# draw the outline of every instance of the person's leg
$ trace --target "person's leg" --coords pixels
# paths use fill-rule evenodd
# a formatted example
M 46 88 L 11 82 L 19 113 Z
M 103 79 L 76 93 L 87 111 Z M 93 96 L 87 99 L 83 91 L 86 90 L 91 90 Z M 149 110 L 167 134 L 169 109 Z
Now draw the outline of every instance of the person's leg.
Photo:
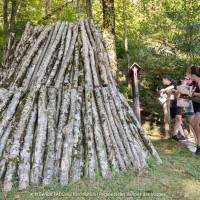
M 200 155 L 200 112 L 197 112 L 191 122 L 191 125 L 194 131 L 194 133 L 196 140 L 197 148 L 195 153 L 197 154 L 195 155 Z
M 184 135 L 184 131 L 182 125 L 182 115 L 176 115 L 175 121 L 176 120 L 175 122 L 174 133 L 176 136 L 178 133 L 178 132 L 182 135 Z
M 193 122 L 195 114 L 193 113 L 188 115 L 189 129 L 190 135 L 189 133 L 190 137 L 194 137 L 194 138 L 196 142 L 196 136 L 194 131 Z
M 187 117 L 189 125 L 189 135 L 190 137 L 194 137 L 195 135 L 195 140 L 196 138 L 192 125 L 191 127 L 192 121 L 195 115 L 194 110 L 193 104 L 192 101 L 189 101 L 189 107 L 187 109 Z
M 197 112 L 195 116 L 195 130 L 197 141 L 197 145 L 200 146 L 200 112 Z

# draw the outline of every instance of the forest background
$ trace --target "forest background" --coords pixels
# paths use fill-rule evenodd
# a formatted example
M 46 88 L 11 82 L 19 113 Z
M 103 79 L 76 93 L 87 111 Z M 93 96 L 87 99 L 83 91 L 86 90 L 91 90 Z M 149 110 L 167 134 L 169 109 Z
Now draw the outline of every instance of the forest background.
M 58 0 L 0 0 L 0 62 L 3 62 L 3 54 L 6 47 L 8 37 L 10 32 L 16 33 L 16 37 L 20 38 L 27 22 L 30 21 L 35 26 L 43 24 L 53 23 L 59 20 L 71 21 L 75 21 L 81 18 L 93 18 L 96 24 L 103 30 L 106 18 L 112 22 L 111 27 L 115 36 L 117 59 L 118 80 L 120 91 L 130 99 L 132 96 L 130 83 L 128 85 L 128 67 L 134 62 L 138 63 L 143 69 L 140 75 L 140 96 L 141 100 L 143 121 L 150 120 L 152 124 L 158 125 L 162 123 L 162 112 L 157 100 L 156 87 L 159 83 L 158 77 L 167 75 L 177 81 L 181 80 L 184 76 L 186 68 L 192 64 L 200 63 L 200 2 L 195 0 L 100 0 L 74 0 L 70 1 Z M 111 13 L 105 14 L 106 10 L 110 5 Z

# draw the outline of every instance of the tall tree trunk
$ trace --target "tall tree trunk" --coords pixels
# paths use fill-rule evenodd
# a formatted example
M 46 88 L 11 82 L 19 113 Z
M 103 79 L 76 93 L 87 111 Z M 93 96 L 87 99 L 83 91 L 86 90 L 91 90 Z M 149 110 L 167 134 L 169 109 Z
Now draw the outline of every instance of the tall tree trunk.
M 127 24 L 126 9 L 126 0 L 123 0 L 123 12 L 124 28 L 124 44 L 126 56 L 127 68 L 128 69 L 130 65 L 130 59 L 128 45 L 128 39 Z
M 11 0 L 12 6 L 10 20 L 10 29 L 14 32 L 15 32 L 16 24 L 16 20 L 17 14 L 18 4 L 17 0 Z
M 8 6 L 9 0 L 3 0 L 3 26 L 4 30 L 7 30 L 9 28 L 8 17 Z
M 92 19 L 93 18 L 92 11 L 92 0 L 86 0 L 86 9 L 87 17 Z
M 80 17 L 80 0 L 77 0 L 76 3 L 76 10 L 78 18 Z
M 116 79 L 117 75 L 117 60 L 116 49 L 115 26 L 115 19 L 114 4 L 114 0 L 103 0 L 103 20 L 104 34 L 104 38 L 106 42 L 106 46 L 109 56 L 110 61 L 111 63 L 113 74 Z
M 49 11 L 49 7 L 51 2 L 51 0 L 44 0 L 45 14 L 46 15 L 48 15 Z

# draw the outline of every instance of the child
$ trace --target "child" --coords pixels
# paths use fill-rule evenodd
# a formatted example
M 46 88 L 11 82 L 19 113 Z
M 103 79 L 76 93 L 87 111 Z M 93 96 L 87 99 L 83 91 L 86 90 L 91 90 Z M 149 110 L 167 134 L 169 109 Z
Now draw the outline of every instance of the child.
M 177 107 L 177 100 L 175 96 L 176 86 L 175 82 L 171 79 L 168 77 L 164 77 L 160 80 L 162 80 L 163 85 L 167 86 L 167 87 L 160 90 L 160 94 L 162 95 L 166 93 L 167 93 L 170 99 L 170 115 L 172 119 L 175 119 L 174 131 L 173 134 L 172 139 L 179 141 L 180 140 L 185 140 L 184 131 L 182 125 L 183 124 L 182 117 L 182 111 L 180 107 Z

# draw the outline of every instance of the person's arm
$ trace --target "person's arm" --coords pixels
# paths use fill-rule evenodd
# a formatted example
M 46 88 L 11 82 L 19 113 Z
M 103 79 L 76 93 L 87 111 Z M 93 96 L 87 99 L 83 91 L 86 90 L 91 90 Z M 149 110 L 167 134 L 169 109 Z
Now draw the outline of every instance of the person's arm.
M 172 84 L 171 86 L 169 86 L 163 89 L 161 89 L 161 92 L 168 92 L 175 88 Z
M 193 95 L 193 97 L 200 97 L 200 93 L 194 92 Z

